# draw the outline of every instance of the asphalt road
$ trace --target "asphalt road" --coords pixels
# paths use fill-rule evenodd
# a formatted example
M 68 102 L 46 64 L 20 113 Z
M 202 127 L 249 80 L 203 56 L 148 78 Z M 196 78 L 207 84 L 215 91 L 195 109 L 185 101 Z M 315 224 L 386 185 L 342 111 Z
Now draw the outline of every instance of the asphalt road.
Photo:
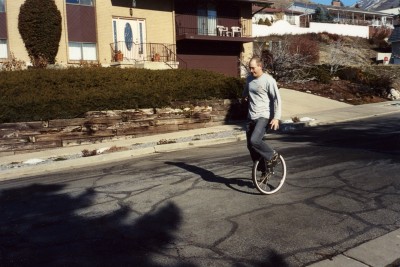
M 287 183 L 277 194 L 269 196 L 259 195 L 250 180 L 251 166 L 250 159 L 244 142 L 234 143 L 153 155 L 133 160 L 58 173 L 7 181 L 0 183 L 0 266 L 219 266 L 303 266 L 335 255 L 364 242 L 383 235 L 400 227 L 400 122 L 395 115 L 359 121 L 311 128 L 286 134 L 270 135 L 270 143 L 285 156 L 288 167 Z

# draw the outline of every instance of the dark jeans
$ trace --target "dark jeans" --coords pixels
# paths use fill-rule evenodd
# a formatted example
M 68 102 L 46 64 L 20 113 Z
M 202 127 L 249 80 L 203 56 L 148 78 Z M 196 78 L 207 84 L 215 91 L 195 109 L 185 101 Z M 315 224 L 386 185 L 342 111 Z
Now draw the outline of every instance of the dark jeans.
M 246 137 L 248 150 L 250 151 L 250 155 L 253 161 L 254 162 L 262 157 L 268 160 L 273 157 L 274 151 L 268 144 L 263 141 L 263 137 L 266 131 L 269 124 L 270 120 L 265 118 L 259 118 L 255 120 L 250 120 L 247 124 Z M 265 170 L 265 164 L 260 164 L 260 169 L 261 171 Z

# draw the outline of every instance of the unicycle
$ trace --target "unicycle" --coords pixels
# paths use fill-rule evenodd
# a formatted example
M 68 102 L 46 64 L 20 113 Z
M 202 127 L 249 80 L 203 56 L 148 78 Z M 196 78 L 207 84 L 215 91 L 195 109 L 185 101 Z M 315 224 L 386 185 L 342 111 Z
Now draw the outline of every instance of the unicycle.
M 283 185 L 285 181 L 286 175 L 286 164 L 284 159 L 280 154 L 278 158 L 274 164 L 270 166 L 266 166 L 266 171 L 264 172 L 259 171 L 258 169 L 260 162 L 263 158 L 255 161 L 253 165 L 252 172 L 252 179 L 255 186 L 260 193 L 268 195 L 275 193 L 280 190 Z

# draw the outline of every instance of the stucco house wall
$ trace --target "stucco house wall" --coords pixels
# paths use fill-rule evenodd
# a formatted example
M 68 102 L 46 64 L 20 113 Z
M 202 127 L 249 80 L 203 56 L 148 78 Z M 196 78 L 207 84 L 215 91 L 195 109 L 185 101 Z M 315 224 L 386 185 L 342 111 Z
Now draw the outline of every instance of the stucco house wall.
M 22 0 L 16 0 L 12 1 L 6 1 L 6 17 L 7 17 L 8 47 L 9 54 L 13 53 L 16 58 L 22 60 L 29 62 L 29 58 L 22 39 L 19 33 L 18 28 L 18 16 L 21 6 L 24 1 Z
M 111 49 L 110 45 L 113 41 L 113 37 L 112 18 L 138 19 L 144 20 L 146 24 L 145 32 L 146 36 L 146 42 L 175 44 L 175 38 L 174 17 L 172 0 L 168 1 L 147 0 L 144 8 L 138 7 L 133 9 L 132 17 L 127 7 L 112 6 L 112 1 L 96 1 L 95 7 L 96 15 L 97 47 L 97 58 L 100 63 L 106 65 L 110 63 L 112 58 Z M 8 49 L 9 53 L 13 53 L 16 58 L 24 61 L 29 64 L 30 60 L 23 41 L 18 30 L 18 18 L 21 6 L 26 0 L 11 0 L 6 2 L 7 29 L 8 33 Z M 54 0 L 62 16 L 62 33 L 58 53 L 56 57 L 57 63 L 62 64 L 71 63 L 68 54 L 68 36 L 66 14 L 66 5 L 65 0 Z M 151 7 L 151 9 L 146 8 Z

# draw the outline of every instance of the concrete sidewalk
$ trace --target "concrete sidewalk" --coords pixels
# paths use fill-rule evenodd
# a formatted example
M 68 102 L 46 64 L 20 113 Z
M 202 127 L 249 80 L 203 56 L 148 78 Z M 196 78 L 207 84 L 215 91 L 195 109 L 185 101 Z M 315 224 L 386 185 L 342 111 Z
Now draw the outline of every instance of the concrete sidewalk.
M 215 144 L 245 140 L 244 125 L 225 125 L 170 133 L 136 138 L 124 138 L 107 142 L 60 148 L 21 154 L 0 156 L 0 181 L 13 179 L 93 165 L 139 157 L 153 153 L 171 151 Z M 298 127 L 323 125 L 389 114 L 400 113 L 400 101 L 393 101 L 355 106 L 305 93 L 285 89 L 281 89 L 283 104 L 283 130 L 294 130 Z M 351 249 L 329 260 L 325 260 L 311 265 L 315 267 L 334 266 L 389 266 L 400 258 L 400 229 Z M 82 157 L 82 150 L 96 151 L 97 156 Z M 292 117 L 306 118 L 305 122 L 299 123 L 290 122 Z M 400 262 L 396 264 L 391 266 L 400 266 Z M 117 152 L 108 153 L 113 150 Z
M 400 229 L 398 229 L 380 237 L 369 241 L 351 249 L 336 256 L 331 259 L 324 260 L 308 266 L 313 267 L 368 267 L 372 266 L 377 267 L 400 267 Z

